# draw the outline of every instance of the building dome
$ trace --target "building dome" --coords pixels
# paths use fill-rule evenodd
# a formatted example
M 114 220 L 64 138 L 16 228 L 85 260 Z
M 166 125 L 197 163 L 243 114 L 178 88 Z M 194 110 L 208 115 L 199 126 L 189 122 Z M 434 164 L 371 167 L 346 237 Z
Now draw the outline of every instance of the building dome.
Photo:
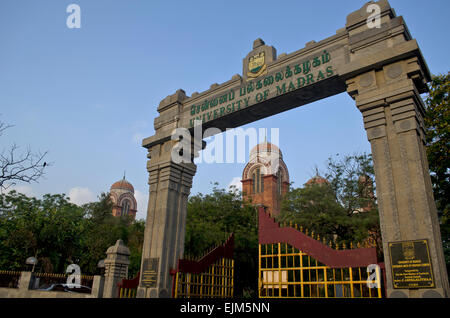
M 329 184 L 329 181 L 322 177 L 318 175 L 316 175 L 316 176 L 310 179 L 306 182 L 306 185 L 319 184 L 319 185 L 324 184 Z
M 251 178 L 254 169 L 260 168 L 260 173 L 264 175 L 277 175 L 280 169 L 283 170 L 282 175 L 283 181 L 289 182 L 289 178 L 287 168 L 283 160 L 282 153 L 279 147 L 269 142 L 265 141 L 259 144 L 258 144 L 251 149 L 249 156 L 249 161 L 244 169 L 242 179 L 245 180 Z
M 281 160 L 282 156 L 282 153 L 278 146 L 275 145 L 269 142 L 265 141 L 253 147 L 250 152 L 250 158 L 252 158 L 265 153 L 270 154 L 268 153 L 278 154 Z
M 115 216 L 130 216 L 134 219 L 136 215 L 137 209 L 137 204 L 136 200 L 134 196 L 134 188 L 131 183 L 126 180 L 124 175 L 123 179 L 116 182 L 111 186 L 110 191 L 110 197 L 113 204 L 113 208 L 112 213 Z
M 116 182 L 111 186 L 110 190 L 127 190 L 130 192 L 134 193 L 134 188 L 131 183 L 129 183 L 124 177 L 123 179 Z

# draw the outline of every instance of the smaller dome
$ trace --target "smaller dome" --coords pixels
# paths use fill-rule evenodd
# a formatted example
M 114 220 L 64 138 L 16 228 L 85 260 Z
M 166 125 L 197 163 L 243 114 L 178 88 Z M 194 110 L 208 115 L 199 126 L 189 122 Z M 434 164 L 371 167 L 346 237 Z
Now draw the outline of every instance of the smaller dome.
M 131 183 L 129 183 L 125 178 L 121 180 L 116 182 L 112 185 L 110 189 L 112 190 L 115 189 L 127 190 L 133 193 L 134 193 L 134 188 Z
M 306 182 L 306 185 L 319 184 L 329 184 L 329 181 L 322 177 L 318 175 L 316 175 L 316 176 L 310 179 Z

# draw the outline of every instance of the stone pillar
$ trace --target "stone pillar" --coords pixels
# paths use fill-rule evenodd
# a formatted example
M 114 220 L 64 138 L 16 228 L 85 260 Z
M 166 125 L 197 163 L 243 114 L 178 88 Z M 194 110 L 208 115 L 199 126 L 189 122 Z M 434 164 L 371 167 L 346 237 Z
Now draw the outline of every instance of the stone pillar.
M 387 289 L 387 297 L 449 297 L 449 286 L 436 208 L 434 200 L 425 147 L 424 126 L 424 104 L 420 95 L 427 90 L 423 68 L 426 67 L 416 56 L 373 69 L 347 80 L 347 92 L 355 99 L 357 107 L 362 113 L 365 127 L 371 146 L 376 179 L 376 189 L 383 243 L 384 259 L 386 267 Z M 390 254 L 388 244 L 391 242 L 426 239 L 428 243 L 435 284 L 435 288 L 419 289 L 394 289 L 392 278 Z
M 143 250 L 140 283 L 138 291 L 138 297 L 172 297 L 172 278 L 169 272 L 177 266 L 178 259 L 183 256 L 187 202 L 196 168 L 195 164 L 176 164 L 170 161 L 170 153 L 174 142 L 169 141 L 162 145 L 156 145 L 150 150 L 151 156 L 148 167 L 150 189 Z M 147 275 L 150 271 L 151 278 L 149 282 Z
M 158 110 L 161 116 L 155 119 L 155 135 L 144 140 L 142 145 L 148 149 L 148 158 L 147 169 L 149 173 L 149 197 L 142 257 L 140 281 L 136 297 L 155 298 L 172 297 L 172 290 L 173 278 L 170 274 L 170 270 L 176 268 L 178 260 L 183 256 L 184 246 L 187 203 L 193 177 L 196 171 L 196 165 L 192 163 L 175 163 L 172 159 L 172 152 L 175 148 L 177 141 L 171 140 L 171 135 L 174 129 L 178 128 L 178 123 L 183 101 L 186 97 L 184 91 L 179 90 L 174 94 L 169 96 L 160 103 Z
M 96 298 L 102 298 L 103 294 L 103 289 L 105 282 L 105 277 L 100 275 L 95 275 L 93 281 L 91 294 Z
M 121 239 L 119 239 L 114 246 L 109 247 L 106 252 L 107 256 L 104 261 L 105 267 L 105 272 L 103 292 L 103 298 L 116 298 L 118 293 L 117 285 L 122 279 L 127 278 L 128 272 L 128 266 L 130 263 L 129 259 L 130 253 L 128 247 L 126 247 Z
M 19 280 L 18 284 L 18 288 L 22 290 L 27 290 L 31 289 L 32 286 L 31 286 L 34 280 L 33 277 L 33 273 L 31 272 L 22 271 Z

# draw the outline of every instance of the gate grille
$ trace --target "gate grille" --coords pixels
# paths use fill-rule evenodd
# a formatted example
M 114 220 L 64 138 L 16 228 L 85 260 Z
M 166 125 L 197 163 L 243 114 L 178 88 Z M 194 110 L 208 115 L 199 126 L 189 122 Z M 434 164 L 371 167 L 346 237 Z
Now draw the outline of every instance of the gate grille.
M 379 288 L 369 288 L 367 284 L 368 275 L 366 267 L 360 267 L 332 268 L 325 265 L 296 248 L 286 243 L 277 243 L 275 244 L 259 244 L 259 296 L 262 298 L 281 298 L 285 297 L 294 298 L 316 298 L 355 297 L 370 298 L 381 297 L 381 291 L 380 272 L 376 277 L 375 283 Z
M 173 298 L 224 298 L 233 297 L 234 279 L 234 262 L 233 258 L 234 240 L 234 236 L 232 233 L 223 245 L 217 247 L 205 255 L 198 261 L 183 259 L 179 260 L 177 270 L 172 272 L 174 276 Z
M 335 298 L 346 297 L 377 298 L 382 297 L 381 278 L 380 266 L 374 266 L 375 270 L 374 275 L 370 275 L 370 289 L 368 282 L 368 265 L 384 265 L 377 262 L 377 255 L 375 247 L 354 248 L 338 250 L 338 246 L 334 249 L 311 236 L 290 226 L 281 226 L 260 207 L 258 212 L 259 222 L 259 256 L 258 289 L 259 297 L 264 298 Z

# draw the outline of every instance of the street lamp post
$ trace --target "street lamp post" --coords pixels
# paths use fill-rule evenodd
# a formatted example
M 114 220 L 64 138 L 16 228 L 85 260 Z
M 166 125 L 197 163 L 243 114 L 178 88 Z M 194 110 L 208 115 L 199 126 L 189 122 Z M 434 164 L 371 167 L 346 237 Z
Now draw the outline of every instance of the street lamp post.
M 34 257 L 28 257 L 26 260 L 26 264 L 31 265 L 33 265 L 32 270 L 32 272 L 34 272 L 35 266 L 38 262 L 36 258 Z

